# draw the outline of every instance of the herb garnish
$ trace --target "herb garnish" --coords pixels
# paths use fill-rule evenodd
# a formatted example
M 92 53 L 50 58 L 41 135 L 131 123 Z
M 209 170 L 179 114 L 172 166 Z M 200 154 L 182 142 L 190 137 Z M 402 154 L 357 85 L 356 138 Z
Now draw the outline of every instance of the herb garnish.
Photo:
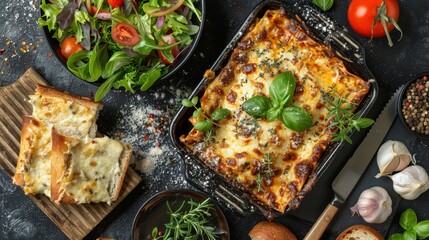
M 411 209 L 406 209 L 401 215 L 399 221 L 400 226 L 406 231 L 401 234 L 402 233 L 396 233 L 390 236 L 388 240 L 395 240 L 408 239 L 412 240 L 419 239 L 425 239 L 429 237 L 429 220 L 425 220 L 418 222 L 418 220 L 415 211 Z
M 268 153 L 265 153 L 263 157 L 263 161 L 259 166 L 259 170 L 256 176 L 257 191 L 260 192 L 264 192 L 263 183 L 264 181 L 268 181 L 273 175 L 274 177 L 274 172 L 272 168 L 273 163 L 272 159 L 273 160 L 272 156 Z
M 210 199 L 207 199 L 200 203 L 191 200 L 187 202 L 191 209 L 187 211 L 182 210 L 186 203 L 185 200 L 177 210 L 173 210 L 167 201 L 168 213 L 170 216 L 170 222 L 165 225 L 166 229 L 164 233 L 160 232 L 157 227 L 153 228 L 151 235 L 153 240 L 167 240 L 190 239 L 198 239 L 198 237 L 209 240 L 214 240 L 218 237 L 214 231 L 215 227 L 208 225 L 211 214 L 210 212 L 214 209 L 213 205 L 210 203 Z
M 334 0 L 313 0 L 312 2 L 316 5 L 321 9 L 324 11 L 327 11 L 328 10 L 333 6 Z
M 227 117 L 230 113 L 231 112 L 227 109 L 219 108 L 220 109 L 215 109 L 211 114 L 211 118 L 204 114 L 201 108 L 196 106 L 199 100 L 197 96 L 194 96 L 191 100 L 187 99 L 182 99 L 182 102 L 181 102 L 184 107 L 194 107 L 195 111 L 193 113 L 193 117 L 199 121 L 194 125 L 194 126 L 196 130 L 202 131 L 203 132 L 207 132 L 211 130 L 213 126 L 213 125 L 217 125 L 214 121 L 219 121 Z M 201 116 L 203 119 L 198 120 Z
M 285 126 L 294 131 L 301 132 L 306 130 L 312 126 L 312 119 L 310 114 L 301 107 L 293 106 L 287 106 L 292 100 L 296 85 L 296 80 L 290 72 L 283 72 L 276 76 L 269 88 L 269 98 L 264 96 L 255 96 L 245 101 L 242 106 L 243 110 L 250 115 L 254 117 L 267 118 L 268 121 L 273 121 L 279 118 Z
M 357 104 L 353 102 L 348 101 L 347 98 L 349 97 L 350 93 L 349 93 L 342 97 L 338 94 L 334 86 L 331 86 L 328 94 L 324 94 L 323 97 L 327 104 L 326 108 L 329 112 L 328 117 L 332 121 L 329 128 L 333 129 L 337 129 L 339 130 L 331 135 L 334 137 L 333 141 L 345 141 L 351 144 L 352 141 L 348 134 L 355 129 L 359 131 L 362 128 L 366 128 L 372 125 L 375 122 L 371 119 L 367 118 L 359 118 L 360 112 L 352 113 Z

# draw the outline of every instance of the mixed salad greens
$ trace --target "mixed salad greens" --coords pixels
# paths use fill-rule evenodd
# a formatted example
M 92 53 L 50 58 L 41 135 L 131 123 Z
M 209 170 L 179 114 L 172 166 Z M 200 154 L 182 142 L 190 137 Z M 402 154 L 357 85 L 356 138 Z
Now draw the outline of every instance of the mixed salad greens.
M 192 36 L 199 32 L 199 27 L 191 22 L 193 16 L 202 21 L 201 11 L 196 7 L 197 0 L 76 0 L 42 0 L 40 7 L 43 11 L 43 16 L 38 20 L 39 26 L 47 28 L 60 43 L 62 56 L 67 59 L 67 67 L 73 74 L 88 82 L 104 81 L 95 94 L 95 100 L 99 101 L 113 88 L 117 89 L 122 88 L 133 93 L 138 86 L 141 91 L 146 91 L 157 80 L 168 72 L 169 68 L 175 60 L 193 41 Z

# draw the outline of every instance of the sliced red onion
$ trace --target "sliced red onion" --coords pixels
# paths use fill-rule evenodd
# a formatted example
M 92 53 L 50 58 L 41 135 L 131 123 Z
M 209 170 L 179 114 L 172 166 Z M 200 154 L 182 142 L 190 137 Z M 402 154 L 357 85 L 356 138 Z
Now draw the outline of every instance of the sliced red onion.
M 156 24 L 157 28 L 160 28 L 158 29 L 162 28 L 163 25 L 165 21 L 165 17 L 164 15 L 162 16 L 157 17 L 157 21 Z
M 129 56 L 134 57 L 138 57 L 142 56 L 142 55 L 134 51 L 133 49 L 129 48 L 123 48 L 122 50 Z
M 188 45 L 185 47 L 184 47 L 174 59 L 173 65 L 176 65 L 174 64 L 179 63 L 175 60 L 177 59 L 183 54 L 185 54 L 183 53 L 188 51 L 186 50 L 188 50 L 190 46 Z
M 188 18 L 189 12 L 190 14 L 190 10 L 186 5 L 183 9 L 181 14 L 186 18 Z
M 99 12 L 96 16 L 97 19 L 102 20 L 111 20 L 112 15 L 113 14 L 109 12 L 107 13 L 103 13 Z

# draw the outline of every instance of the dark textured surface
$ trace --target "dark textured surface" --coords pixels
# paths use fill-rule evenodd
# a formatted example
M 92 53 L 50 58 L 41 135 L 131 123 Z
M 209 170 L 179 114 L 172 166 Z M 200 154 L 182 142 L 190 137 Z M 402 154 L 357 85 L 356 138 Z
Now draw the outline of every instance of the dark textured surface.
M 177 99 L 189 93 L 191 89 L 197 85 L 205 69 L 209 68 L 255 5 L 261 1 L 227 0 L 221 1 L 207 0 L 207 18 L 203 36 L 192 58 L 179 74 L 170 81 L 146 93 L 131 94 L 120 91 L 112 91 L 105 100 L 105 107 L 100 116 L 99 123 L 101 131 L 113 135 L 119 132 L 124 132 L 129 135 L 143 135 L 148 131 L 141 119 L 131 121 L 129 117 L 136 106 L 144 106 L 152 110 L 161 128 L 150 141 L 134 140 L 132 144 L 144 158 L 152 147 L 159 142 L 165 150 L 152 171 L 143 173 L 143 184 L 137 189 L 89 235 L 88 240 L 101 236 L 125 240 L 130 238 L 132 221 L 139 208 L 148 198 L 161 191 L 174 188 L 190 188 L 183 177 L 183 165 L 179 157 L 174 151 L 167 135 L 168 121 L 178 108 Z M 4 86 L 18 79 L 28 67 L 33 67 L 52 85 L 75 94 L 90 96 L 96 91 L 95 87 L 76 78 L 69 72 L 52 56 L 43 36 L 43 31 L 37 27 L 38 7 L 37 2 L 22 0 L 15 1 L 0 1 L 0 6 L 3 10 L 0 14 L 0 49 L 6 49 L 0 57 L 0 84 Z M 391 49 L 384 38 L 369 41 L 351 32 L 365 48 L 367 64 L 379 83 L 380 93 L 376 103 L 369 115 L 375 118 L 396 88 L 406 82 L 412 75 L 429 70 L 429 0 L 411 1 L 400 0 L 401 14 L 399 23 L 404 31 L 404 38 Z M 0 239 L 66 239 L 61 232 L 33 203 L 21 190 L 11 184 L 11 179 L 0 170 Z M 281 217 L 275 220 L 288 226 L 301 239 L 311 226 L 308 222 L 314 221 L 332 197 L 330 184 L 341 167 L 364 136 L 364 131 L 354 137 L 354 144 L 349 146 L 319 181 L 314 189 L 305 199 L 301 208 L 292 216 Z M 429 170 L 429 155 L 428 140 L 417 139 L 405 130 L 397 119 L 385 139 L 402 140 L 416 156 L 419 164 Z M 419 219 L 429 219 L 429 191 L 414 201 L 401 200 L 387 236 L 402 229 L 398 226 L 399 214 L 408 207 L 415 209 Z M 247 234 L 255 223 L 263 218 L 257 215 L 247 218 L 242 218 L 225 211 L 231 230 L 231 239 L 248 239 Z M 374 161 L 353 195 L 340 214 L 341 219 L 346 218 L 348 209 L 364 188 L 379 184 L 389 186 L 389 178 L 377 179 L 373 178 L 376 168 Z M 347 28 L 347 6 L 349 2 L 337 0 L 332 10 L 327 13 Z M 356 222 L 363 223 L 359 216 L 355 216 L 348 221 L 336 221 L 332 228 L 339 230 Z M 335 234 L 330 235 L 326 234 L 324 238 L 335 238 Z M 399 35 L 395 32 L 392 39 L 397 39 Z M 125 140 L 134 138 L 126 135 Z

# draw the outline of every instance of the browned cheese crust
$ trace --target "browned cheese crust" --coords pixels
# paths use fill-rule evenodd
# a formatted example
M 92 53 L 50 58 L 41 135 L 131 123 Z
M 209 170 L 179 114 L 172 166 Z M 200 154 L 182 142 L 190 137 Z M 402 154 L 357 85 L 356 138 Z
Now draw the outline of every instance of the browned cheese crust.
M 318 161 L 332 140 L 332 131 L 329 127 L 328 113 L 322 93 L 328 93 L 333 86 L 339 96 L 345 97 L 349 93 L 348 100 L 359 104 L 370 89 L 369 83 L 348 72 L 341 60 L 335 56 L 327 46 L 318 43 L 312 39 L 292 20 L 288 19 L 283 9 L 279 10 L 268 10 L 261 19 L 257 19 L 232 52 L 228 63 L 208 86 L 201 100 L 202 111 L 209 117 L 215 109 L 222 108 L 230 110 L 230 116 L 218 123 L 220 127 L 214 126 L 211 140 L 206 139 L 202 133 L 194 129 L 186 136 L 181 136 L 181 141 L 199 158 L 233 185 L 247 192 L 263 205 L 283 213 L 291 200 L 297 197 L 307 179 L 315 170 Z M 269 86 L 276 75 L 290 70 L 297 80 L 292 105 L 303 107 L 311 114 L 314 126 L 303 132 L 295 132 L 285 127 L 281 121 L 268 122 L 264 119 L 255 119 L 243 111 L 241 107 L 244 101 L 255 95 L 269 96 Z M 191 118 L 193 125 L 196 120 Z

